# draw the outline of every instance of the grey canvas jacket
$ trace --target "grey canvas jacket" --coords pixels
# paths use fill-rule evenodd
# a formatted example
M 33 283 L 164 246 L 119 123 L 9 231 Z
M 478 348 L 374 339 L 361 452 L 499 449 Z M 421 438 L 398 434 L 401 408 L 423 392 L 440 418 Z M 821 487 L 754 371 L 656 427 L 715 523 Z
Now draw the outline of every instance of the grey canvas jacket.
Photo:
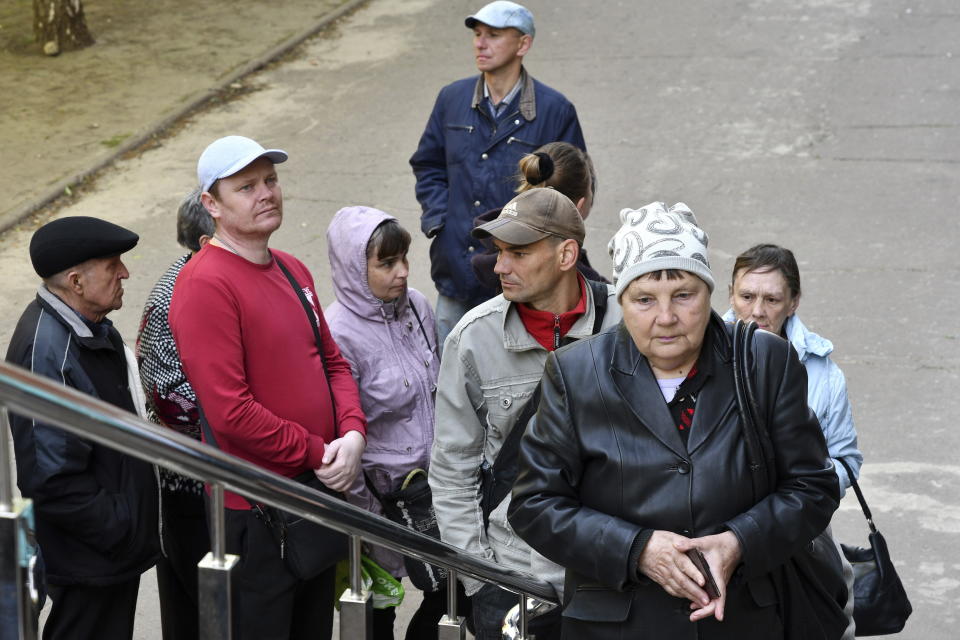
M 445 341 L 437 391 L 435 436 L 431 456 L 429 479 L 442 540 L 470 552 L 516 570 L 531 571 L 562 588 L 563 570 L 535 552 L 515 534 L 506 519 L 509 500 L 505 499 L 490 515 L 488 528 L 484 529 L 478 494 L 481 465 L 492 465 L 505 439 L 542 376 L 548 353 L 526 330 L 514 305 L 500 295 L 468 311 Z M 587 311 L 566 334 L 567 341 L 590 336 L 596 319 L 591 287 L 587 287 Z M 602 329 L 615 325 L 621 320 L 621 311 L 612 287 L 608 286 L 608 301 Z M 462 578 L 468 596 L 474 593 L 483 585 L 478 580 Z

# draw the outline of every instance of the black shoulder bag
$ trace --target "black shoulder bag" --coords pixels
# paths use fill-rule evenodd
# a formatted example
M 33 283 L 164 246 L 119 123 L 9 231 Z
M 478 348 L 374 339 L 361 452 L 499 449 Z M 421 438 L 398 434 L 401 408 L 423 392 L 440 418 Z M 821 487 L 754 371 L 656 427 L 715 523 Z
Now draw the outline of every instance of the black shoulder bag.
M 773 573 L 779 599 L 779 612 L 783 624 L 786 640 L 819 640 L 840 638 L 847 626 L 848 621 L 843 609 L 848 597 L 846 586 L 842 573 L 842 563 L 831 536 L 825 530 Z M 773 449 L 763 412 L 756 399 L 749 359 L 753 352 L 753 337 L 758 325 L 738 320 L 734 328 L 733 345 L 733 358 L 735 390 L 754 488 L 755 499 L 760 500 L 775 489 L 777 480 Z
M 519 450 L 523 435 L 530 420 L 538 410 L 542 386 L 538 383 L 529 399 L 516 419 L 513 427 L 501 447 L 493 464 L 482 468 L 481 474 L 480 502 L 485 528 L 489 525 L 489 515 L 511 491 L 518 474 Z M 601 327 L 606 313 L 608 292 L 606 284 L 585 279 L 592 292 L 595 312 L 595 320 L 591 334 L 597 334 Z
M 408 474 L 400 488 L 389 492 L 379 492 L 368 475 L 364 473 L 367 488 L 382 506 L 385 517 L 396 523 L 439 540 L 440 532 L 432 502 L 432 493 L 428 483 L 427 474 L 423 469 L 415 469 Z M 427 593 L 439 591 L 445 584 L 447 574 L 446 570 L 404 555 L 404 566 L 410 580 L 416 588 Z
M 855 579 L 854 588 L 854 615 L 857 636 L 868 636 L 900 633 L 912 612 L 912 606 L 890 557 L 885 539 L 874 524 L 871 512 L 850 466 L 841 457 L 840 462 L 846 470 L 870 529 L 868 548 L 841 545 L 844 554 L 853 567 Z
M 348 550 L 348 537 L 343 533 L 320 525 L 301 517 L 276 508 L 254 503 L 252 510 L 270 529 L 279 547 L 280 554 L 293 574 L 300 580 L 308 580 L 317 576 L 347 556 Z M 274 256 L 275 260 L 295 291 L 305 311 L 314 336 L 326 377 L 326 367 L 323 355 L 323 345 L 313 310 L 296 280 L 282 262 Z M 317 491 L 343 499 L 343 495 L 327 487 L 316 476 L 313 470 L 309 470 L 292 479 Z M 207 442 L 215 447 L 219 447 L 204 414 L 200 408 L 201 425 Z M 330 388 L 330 398 L 336 416 L 336 406 L 332 388 Z

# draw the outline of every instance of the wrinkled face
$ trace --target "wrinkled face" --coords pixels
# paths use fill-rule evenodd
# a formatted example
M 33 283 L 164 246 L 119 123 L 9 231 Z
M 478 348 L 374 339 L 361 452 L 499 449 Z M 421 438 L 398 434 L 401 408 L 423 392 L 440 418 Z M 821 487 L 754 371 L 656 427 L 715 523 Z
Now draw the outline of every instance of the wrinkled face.
M 473 32 L 473 45 L 476 63 L 478 70 L 487 73 L 492 73 L 504 68 L 517 61 L 526 53 L 532 40 L 530 36 L 522 34 L 519 30 L 512 28 L 497 29 L 481 23 L 476 23 Z
M 129 273 L 119 255 L 111 257 L 91 259 L 76 268 L 76 291 L 81 300 L 82 309 L 77 309 L 88 319 L 99 322 L 111 311 L 121 309 L 124 290 L 121 281 L 129 277 Z
M 706 283 L 698 277 L 687 272 L 682 272 L 682 279 L 670 280 L 664 274 L 660 280 L 654 280 L 649 273 L 634 279 L 623 292 L 620 300 L 625 325 L 638 349 L 648 360 L 658 377 L 675 377 L 687 374 L 698 358 L 710 316 L 710 295 Z
M 741 270 L 736 275 L 730 289 L 730 302 L 737 319 L 756 322 L 761 329 L 780 335 L 788 318 L 795 313 L 799 303 L 799 296 L 793 296 L 783 275 L 779 269 L 760 271 L 749 271 Z
M 560 267 L 565 243 L 559 243 L 549 237 L 527 245 L 512 245 L 495 238 L 493 243 L 498 253 L 494 272 L 499 276 L 504 297 L 511 302 L 524 303 L 536 309 L 542 309 L 545 302 L 554 296 L 556 288 L 563 276 L 563 272 Z
M 259 158 L 237 173 L 219 180 L 217 184 L 218 197 L 214 197 L 206 191 L 203 196 L 203 203 L 219 226 L 233 236 L 268 236 L 279 227 L 282 221 L 282 192 L 273 163 L 268 158 Z
M 367 275 L 369 288 L 375 297 L 385 302 L 390 302 L 401 296 L 406 291 L 409 272 L 409 266 L 406 253 L 380 258 L 375 254 L 367 258 Z

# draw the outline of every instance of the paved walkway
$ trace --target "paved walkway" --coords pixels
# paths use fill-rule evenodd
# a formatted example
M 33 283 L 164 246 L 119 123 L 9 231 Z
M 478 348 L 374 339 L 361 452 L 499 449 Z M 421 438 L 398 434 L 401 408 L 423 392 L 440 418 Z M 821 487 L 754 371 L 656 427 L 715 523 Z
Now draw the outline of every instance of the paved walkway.
M 756 0 L 749 3 L 658 2 L 600 3 L 588 10 L 573 0 L 532 0 L 539 35 L 527 63 L 532 74 L 565 92 L 576 103 L 601 183 L 586 242 L 596 266 L 603 270 L 606 242 L 616 228 L 618 209 L 658 200 L 687 202 L 710 234 L 713 265 L 719 284 L 727 279 L 733 256 L 753 243 L 772 240 L 794 248 L 802 265 L 804 322 L 836 343 L 835 359 L 846 372 L 866 463 L 862 483 L 916 607 L 904 637 L 944 640 L 955 636 L 960 583 L 955 550 L 960 542 L 960 467 L 955 460 L 960 438 L 949 417 L 960 414 L 960 396 L 951 389 L 960 379 L 960 338 L 956 218 L 960 135 L 958 116 L 960 17 L 951 0 L 905 1 L 798 0 L 790 3 Z M 464 0 L 375 0 L 351 17 L 334 37 L 314 39 L 298 56 L 251 79 L 259 91 L 193 118 L 156 148 L 115 165 L 88 195 L 62 213 L 103 215 L 142 233 L 141 245 L 131 254 L 127 306 L 114 316 L 125 336 L 133 338 L 140 306 L 155 279 L 177 255 L 172 217 L 179 198 L 194 185 L 194 161 L 207 142 L 228 133 L 243 133 L 291 152 L 281 170 L 288 216 L 274 243 L 298 255 L 312 268 L 325 303 L 332 299 L 323 231 L 336 210 L 348 204 L 370 204 L 394 213 L 411 231 L 418 228 L 412 178 L 407 165 L 439 86 L 472 72 L 468 36 L 461 20 L 475 4 Z M 6 281 L 0 342 L 8 340 L 12 324 L 37 285 L 25 258 L 26 232 L 0 239 L 0 273 Z M 846 542 L 865 543 L 866 527 L 851 495 L 835 517 L 835 530 Z M 411 260 L 412 284 L 432 296 L 424 238 L 415 236 Z M 137 637 L 154 638 L 155 617 L 146 611 Z M 721 285 L 713 298 L 717 310 L 727 308 Z
M 92 186 L 86 175 L 142 145 L 155 143 L 157 130 L 172 125 L 207 99 L 223 103 L 256 89 L 242 82 L 242 76 L 276 57 L 363 0 L 285 0 L 281 9 L 252 0 L 209 0 L 185 3 L 180 0 L 151 0 L 149 6 L 118 0 L 99 0 L 85 3 L 87 23 L 97 41 L 94 46 L 52 58 L 39 54 L 32 40 L 32 9 L 29 1 L 0 2 L 0 140 L 6 162 L 0 178 L 0 231 L 19 221 L 37 206 L 66 193 L 68 202 Z

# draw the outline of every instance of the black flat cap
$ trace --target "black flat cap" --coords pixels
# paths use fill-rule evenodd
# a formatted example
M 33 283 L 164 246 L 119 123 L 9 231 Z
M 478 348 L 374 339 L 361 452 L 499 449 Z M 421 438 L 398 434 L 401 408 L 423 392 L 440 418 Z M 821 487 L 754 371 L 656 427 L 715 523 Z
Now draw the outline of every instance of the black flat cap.
M 139 237 L 136 233 L 115 224 L 97 218 L 85 216 L 71 216 L 52 221 L 39 228 L 32 236 L 29 250 L 32 263 L 37 274 L 42 278 L 46 278 L 92 258 L 107 257 L 121 254 L 133 248 L 138 243 Z

